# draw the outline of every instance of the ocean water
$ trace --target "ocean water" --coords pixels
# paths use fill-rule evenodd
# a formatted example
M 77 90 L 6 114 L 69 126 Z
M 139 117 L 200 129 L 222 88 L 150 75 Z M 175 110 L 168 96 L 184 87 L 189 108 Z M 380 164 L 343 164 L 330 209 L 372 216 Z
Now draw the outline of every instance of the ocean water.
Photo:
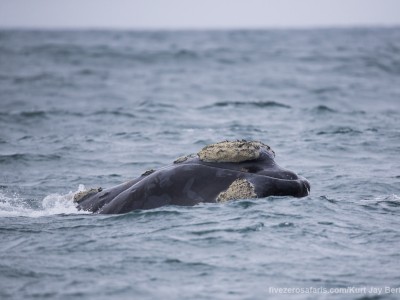
M 287 299 L 286 288 L 294 289 L 293 299 L 400 299 L 400 28 L 213 31 L 44 31 L 0 30 L 0 299 Z M 311 184 L 311 194 L 306 198 L 276 197 L 183 207 L 170 206 L 120 215 L 93 215 L 77 210 L 72 201 L 74 192 L 92 187 L 110 187 L 138 176 L 146 170 L 170 164 L 177 157 L 199 151 L 204 145 L 226 139 L 262 140 L 275 150 L 277 163 L 307 178 Z

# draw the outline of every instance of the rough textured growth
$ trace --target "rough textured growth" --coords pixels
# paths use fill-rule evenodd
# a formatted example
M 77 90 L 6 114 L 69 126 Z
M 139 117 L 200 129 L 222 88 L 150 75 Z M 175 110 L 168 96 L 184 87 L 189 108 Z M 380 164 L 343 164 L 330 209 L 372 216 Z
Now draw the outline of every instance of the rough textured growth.
M 188 156 L 182 156 L 178 158 L 172 163 L 177 164 L 181 163 L 187 160 L 188 158 Z
M 100 187 L 98 188 L 92 188 L 88 190 L 79 192 L 74 195 L 73 201 L 75 202 L 79 202 L 91 195 L 95 194 L 102 191 L 102 188 Z
M 178 158 L 172 163 L 177 164 L 187 161 L 189 159 L 197 157 L 197 154 L 190 154 L 190 155 L 178 157 Z
M 207 162 L 240 162 L 259 159 L 262 149 L 274 153 L 269 146 L 262 143 L 258 141 L 247 141 L 243 140 L 241 141 L 225 141 L 214 144 L 209 145 L 204 147 L 198 154 L 200 160 Z
M 155 170 L 154 169 L 150 169 L 146 171 L 142 174 L 140 175 L 143 176 L 147 176 L 155 172 Z
M 254 187 L 250 182 L 245 179 L 236 179 L 228 188 L 226 191 L 222 192 L 218 195 L 217 200 L 218 202 L 222 202 L 230 200 L 240 199 L 253 198 L 257 198 L 257 196 L 255 192 Z

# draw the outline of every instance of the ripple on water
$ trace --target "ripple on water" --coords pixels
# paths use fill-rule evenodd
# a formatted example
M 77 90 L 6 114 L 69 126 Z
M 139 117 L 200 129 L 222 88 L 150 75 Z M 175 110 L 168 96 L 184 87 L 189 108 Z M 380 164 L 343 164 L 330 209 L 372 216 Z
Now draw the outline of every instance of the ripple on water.
M 321 131 L 319 131 L 318 130 L 317 135 L 358 135 L 362 133 L 362 131 L 358 130 L 348 126 L 337 126 Z
M 319 105 L 315 107 L 312 110 L 313 113 L 320 114 L 334 113 L 338 113 L 338 111 L 325 105 Z

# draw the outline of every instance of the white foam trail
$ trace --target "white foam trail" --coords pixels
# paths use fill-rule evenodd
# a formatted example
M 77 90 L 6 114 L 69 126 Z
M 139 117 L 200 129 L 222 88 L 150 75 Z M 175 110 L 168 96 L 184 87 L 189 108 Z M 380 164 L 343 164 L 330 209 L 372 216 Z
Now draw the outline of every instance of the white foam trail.
M 394 202 L 399 202 L 400 205 L 400 196 L 395 194 L 391 194 L 389 195 L 383 195 L 375 197 L 372 199 L 364 199 L 361 201 L 369 203 L 374 203 L 389 202 L 387 201 Z
M 45 197 L 41 202 L 39 207 L 33 208 L 25 199 L 21 198 L 17 193 L 10 196 L 5 195 L 0 190 L 0 217 L 15 217 L 19 216 L 30 217 L 38 217 L 62 214 L 86 214 L 89 212 L 82 211 L 78 211 L 73 201 L 74 195 L 78 192 L 84 191 L 85 187 L 81 184 L 75 192 L 70 191 L 70 192 L 64 195 L 58 194 L 51 194 Z
M 398 195 L 394 194 L 389 194 L 391 195 L 384 195 L 378 196 L 373 199 L 373 201 L 379 202 L 390 201 L 396 202 L 400 201 L 400 197 Z

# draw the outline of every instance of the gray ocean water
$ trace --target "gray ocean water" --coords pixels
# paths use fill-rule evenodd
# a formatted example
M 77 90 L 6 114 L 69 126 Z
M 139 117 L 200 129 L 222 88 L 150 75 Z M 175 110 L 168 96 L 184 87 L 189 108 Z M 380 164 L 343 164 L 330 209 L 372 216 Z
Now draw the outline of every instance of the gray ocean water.
M 316 293 L 297 292 L 289 297 L 296 299 L 400 299 L 400 28 L 223 31 L 0 31 L 0 299 L 287 299 L 289 295 L 275 292 L 276 288 L 320 288 Z M 184 207 L 171 206 L 119 215 L 93 215 L 77 211 L 72 201 L 74 192 L 92 187 L 110 187 L 138 176 L 146 170 L 170 164 L 177 157 L 199 151 L 205 145 L 226 139 L 262 140 L 275 150 L 277 163 L 307 178 L 311 184 L 311 195 L 305 198 L 277 197 Z M 337 291 L 348 288 L 367 288 L 365 292 Z M 371 287 L 397 290 L 368 293 Z

